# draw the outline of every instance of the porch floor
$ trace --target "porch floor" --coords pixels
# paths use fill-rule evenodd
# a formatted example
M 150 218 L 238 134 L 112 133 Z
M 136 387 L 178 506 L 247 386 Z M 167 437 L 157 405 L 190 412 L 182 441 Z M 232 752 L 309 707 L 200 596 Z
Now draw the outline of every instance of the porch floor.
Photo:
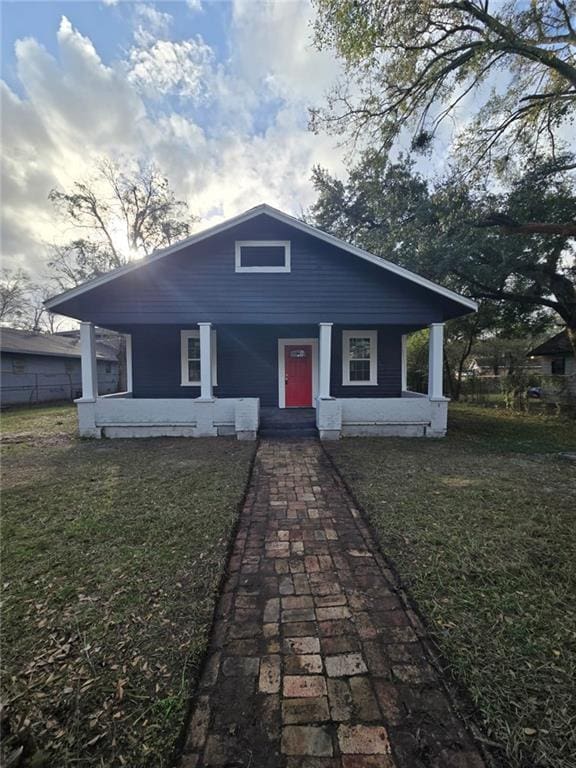
M 259 436 L 264 437 L 317 437 L 315 408 L 288 408 L 282 409 L 275 407 L 261 407 L 260 412 L 260 423 Z

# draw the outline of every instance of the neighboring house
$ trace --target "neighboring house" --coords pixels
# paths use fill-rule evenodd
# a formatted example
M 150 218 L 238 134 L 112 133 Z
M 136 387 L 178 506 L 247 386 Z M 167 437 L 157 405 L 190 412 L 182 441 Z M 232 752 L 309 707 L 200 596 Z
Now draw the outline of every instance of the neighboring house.
M 10 405 L 74 399 L 81 395 L 82 387 L 80 341 L 76 339 L 63 337 L 59 335 L 48 335 L 4 327 L 0 331 L 0 349 L 1 403 L 3 407 Z M 102 394 L 116 392 L 118 388 L 118 364 L 116 352 L 109 344 L 97 344 L 96 354 L 97 362 L 98 390 Z
M 547 340 L 527 354 L 531 358 L 538 358 L 541 364 L 541 370 L 544 375 L 559 377 L 565 382 L 566 388 L 571 394 L 576 395 L 576 359 L 566 329 Z
M 494 379 L 510 375 L 511 367 L 515 371 L 521 370 L 529 375 L 543 373 L 539 360 L 528 360 L 523 364 L 519 364 L 517 360 L 495 363 L 487 357 L 477 356 L 471 359 L 464 374 L 466 376 L 473 376 L 481 378 Z
M 83 349 L 84 391 L 78 403 L 81 434 L 101 437 L 164 435 L 206 436 L 235 433 L 241 439 L 253 439 L 258 432 L 260 412 L 280 409 L 288 420 L 291 408 L 315 409 L 315 422 L 322 439 L 365 434 L 444 436 L 446 430 L 447 402 L 442 393 L 443 322 L 477 310 L 475 302 L 266 205 L 261 205 L 137 262 L 120 268 L 45 302 L 49 310 L 80 320 Z M 128 392 L 124 396 L 98 397 L 94 371 L 95 349 L 93 324 L 126 334 Z M 429 389 L 426 395 L 406 391 L 406 337 L 410 332 L 430 327 Z
M 118 371 L 117 386 L 114 392 L 123 391 L 126 389 L 126 367 L 125 362 L 126 358 L 125 339 L 123 335 L 107 329 L 95 327 L 95 339 L 98 351 L 104 353 L 110 353 L 114 355 L 114 359 L 118 362 Z M 56 332 L 56 336 L 74 339 L 80 344 L 80 327 Z M 102 390 L 100 394 L 106 394 Z
M 113 351 L 116 355 L 120 348 L 120 342 L 121 336 L 115 332 L 100 328 L 95 328 L 95 338 L 100 350 Z M 70 338 L 71 339 L 80 340 L 80 329 L 78 328 L 61 331 L 57 331 L 54 335 L 58 337 Z

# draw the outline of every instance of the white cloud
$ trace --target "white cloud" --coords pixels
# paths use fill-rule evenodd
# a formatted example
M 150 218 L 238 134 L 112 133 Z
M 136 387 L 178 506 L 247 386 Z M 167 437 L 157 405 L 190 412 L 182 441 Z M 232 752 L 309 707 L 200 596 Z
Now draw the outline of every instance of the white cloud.
M 143 3 L 136 3 L 134 7 L 135 25 L 134 34 L 134 38 L 137 44 L 144 46 L 152 45 L 157 38 L 167 38 L 169 34 L 172 21 L 171 15 L 157 10 L 154 6 Z
M 90 39 L 63 18 L 57 35 L 58 53 L 53 57 L 32 37 L 16 43 L 16 70 L 25 96 L 20 98 L 2 83 L 4 126 L 2 182 L 3 188 L 3 252 L 9 265 L 28 266 L 37 277 L 45 272 L 45 243 L 67 241 L 74 232 L 56 219 L 47 197 L 53 187 L 69 187 L 73 181 L 87 177 L 99 157 L 139 158 L 156 162 L 169 179 L 177 195 L 187 200 L 203 227 L 264 201 L 296 214 L 312 203 L 315 196 L 309 180 L 312 166 L 318 162 L 342 174 L 341 154 L 330 137 L 312 135 L 306 128 L 306 105 L 316 99 L 335 73 L 335 62 L 311 49 L 305 41 L 310 10 L 305 3 L 261 4 L 262 14 L 252 14 L 253 37 L 250 33 L 249 12 L 236 7 L 229 40 L 230 60 L 220 61 L 200 37 L 170 40 L 171 17 L 146 4 L 134 11 L 135 46 L 115 65 L 104 65 Z
M 202 10 L 202 4 L 201 0 L 186 0 L 186 3 L 189 9 L 193 12 L 201 12 Z
M 63 17 L 58 31 L 59 63 L 35 40 L 30 38 L 16 42 L 17 73 L 37 116 L 57 147 L 77 146 L 78 137 L 83 136 L 98 148 L 107 147 L 118 142 L 127 146 L 133 139 L 137 122 L 146 114 L 140 99 L 121 74 L 103 65 L 90 40 L 73 29 L 67 18 Z
M 128 78 L 134 84 L 146 95 L 153 98 L 160 98 L 169 94 L 190 98 L 199 101 L 208 97 L 209 81 L 213 59 L 212 50 L 199 38 L 177 42 L 159 40 L 145 48 L 135 47 L 130 53 L 130 70 Z
M 259 3 L 257 14 L 252 0 L 235 0 L 233 6 L 234 32 L 234 46 L 232 50 L 233 65 L 245 79 L 256 87 L 264 80 L 275 95 L 310 105 L 319 103 L 326 90 L 336 79 L 341 70 L 339 64 L 330 51 L 319 51 L 312 45 L 312 34 L 313 10 L 310 4 L 303 2 L 283 2 Z

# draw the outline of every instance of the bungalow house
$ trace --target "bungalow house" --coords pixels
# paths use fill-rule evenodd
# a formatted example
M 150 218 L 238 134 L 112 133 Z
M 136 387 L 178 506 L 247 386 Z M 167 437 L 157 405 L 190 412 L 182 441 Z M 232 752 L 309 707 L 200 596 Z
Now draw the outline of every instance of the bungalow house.
M 82 393 L 80 341 L 76 338 L 59 334 L 43 334 L 25 330 L 2 327 L 0 331 L 0 400 L 3 407 L 12 405 L 76 399 Z M 99 392 L 103 394 L 116 392 L 119 388 L 119 368 L 116 349 L 109 343 L 96 342 L 96 365 Z
M 576 395 L 576 359 L 566 328 L 559 333 L 548 339 L 527 354 L 531 358 L 535 358 L 540 361 L 542 374 L 555 377 L 565 385 L 566 391 L 572 395 Z
M 81 321 L 83 393 L 77 402 L 81 435 L 110 437 L 163 435 L 206 436 L 236 434 L 239 439 L 255 439 L 259 428 L 260 410 L 298 417 L 299 409 L 309 409 L 321 439 L 335 439 L 343 435 L 386 435 L 443 436 L 446 432 L 447 400 L 443 395 L 443 330 L 445 321 L 477 310 L 475 302 L 266 205 L 260 205 L 135 263 L 119 268 L 47 301 L 48 309 Z M 126 335 L 128 391 L 120 395 L 99 396 L 96 380 L 94 324 Z M 428 393 L 418 394 L 406 390 L 406 337 L 410 332 L 430 327 Z

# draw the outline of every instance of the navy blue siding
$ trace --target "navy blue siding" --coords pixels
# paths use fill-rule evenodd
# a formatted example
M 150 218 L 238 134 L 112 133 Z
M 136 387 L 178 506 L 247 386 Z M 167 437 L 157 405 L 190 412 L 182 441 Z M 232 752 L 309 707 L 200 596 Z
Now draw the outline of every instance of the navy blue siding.
M 218 385 L 213 389 L 216 397 L 260 397 L 262 406 L 278 406 L 278 338 L 318 338 L 318 326 L 216 326 Z M 135 327 L 131 328 L 133 357 L 133 397 L 194 398 L 200 396 L 199 387 L 181 387 L 180 327 L 174 326 Z M 386 326 L 378 328 L 378 386 L 342 386 L 342 327 L 334 327 L 333 332 L 331 371 L 331 395 L 339 397 L 394 397 L 400 395 L 401 334 L 405 329 Z M 349 330 L 355 326 L 345 326 Z
M 408 324 L 417 327 L 466 313 L 461 305 L 344 251 L 268 217 L 263 215 L 223 233 L 170 255 L 59 305 L 58 312 L 91 321 L 105 327 L 122 330 L 133 324 L 153 325 L 157 324 L 189 326 L 200 321 L 211 321 L 217 324 L 304 324 L 328 321 L 344 324 Z M 234 243 L 236 239 L 274 239 L 291 241 L 292 269 L 290 273 L 235 273 Z
M 278 338 L 312 338 L 317 336 L 317 328 L 302 326 L 288 326 L 281 329 L 266 326 L 216 327 L 217 341 L 217 377 L 218 385 L 213 388 L 216 397 L 260 397 L 262 405 L 278 405 Z M 180 327 L 153 326 L 148 328 L 136 327 L 132 329 L 133 377 L 133 396 L 140 397 L 194 398 L 200 395 L 200 387 L 181 386 Z

